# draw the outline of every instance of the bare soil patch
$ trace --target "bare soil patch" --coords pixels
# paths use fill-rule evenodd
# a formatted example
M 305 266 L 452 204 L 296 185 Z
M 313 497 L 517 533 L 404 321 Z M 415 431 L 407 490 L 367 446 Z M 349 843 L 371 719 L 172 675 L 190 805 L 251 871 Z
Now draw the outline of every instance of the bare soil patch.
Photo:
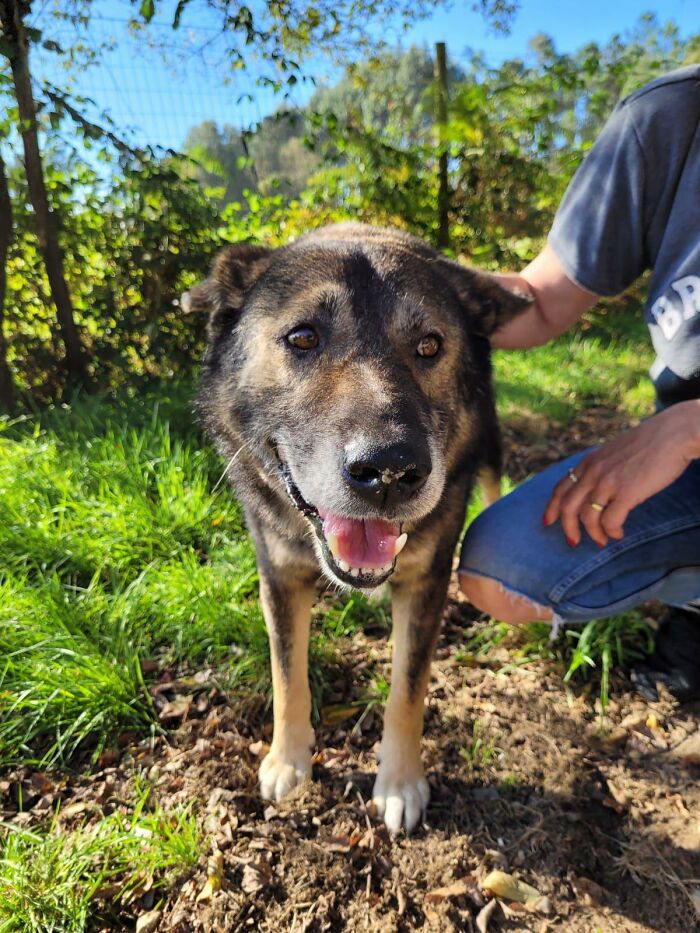
M 667 698 L 649 706 L 630 693 L 619 678 L 604 731 L 590 695 L 565 690 L 559 674 L 542 661 L 497 673 L 511 658 L 505 648 L 492 651 L 486 663 L 468 664 L 459 659 L 464 626 L 472 623 L 468 606 L 451 603 L 426 710 L 425 760 L 433 795 L 425 823 L 412 838 L 390 838 L 369 805 L 380 725 L 379 710 L 370 710 L 356 730 L 359 709 L 341 705 L 353 696 L 356 670 L 369 655 L 388 665 L 386 640 L 360 634 L 343 646 L 343 663 L 329 673 L 340 702 L 325 709 L 327 723 L 320 726 L 313 781 L 274 807 L 259 799 L 255 775 L 270 732 L 261 711 L 226 697 L 206 671 L 197 682 L 174 679 L 161 682 L 155 701 L 180 723 L 169 736 L 132 744 L 103 754 L 101 767 L 50 787 L 51 805 L 60 797 L 69 815 L 63 825 L 123 807 L 136 771 L 147 774 L 163 806 L 195 800 L 208 837 L 198 870 L 169 891 L 161 904 L 147 890 L 116 915 L 105 901 L 103 930 L 131 929 L 137 915 L 157 907 L 162 912 L 157 929 L 177 931 L 284 930 L 476 930 L 476 919 L 487 900 L 478 885 L 488 871 L 499 867 L 531 885 L 542 895 L 541 909 L 533 913 L 501 899 L 491 918 L 489 930 L 686 933 L 697 927 L 692 895 L 700 877 L 700 739 L 696 709 L 679 709 Z M 2 818 L 31 823 L 47 816 L 46 786 L 38 775 L 25 770 L 9 776 Z M 216 850 L 223 854 L 222 888 L 209 899 L 196 900 L 206 883 L 208 863 Z M 16 813 L 21 795 L 24 813 Z
M 25 768 L 5 776 L 0 786 L 1 818 L 24 825 L 39 823 L 60 801 L 64 828 L 127 806 L 136 773 L 146 776 L 163 806 L 195 801 L 207 837 L 198 868 L 164 893 L 149 891 L 148 878 L 127 904 L 115 908 L 112 892 L 104 892 L 96 930 L 132 930 L 139 916 L 150 915 L 152 930 L 167 931 L 460 931 L 567 931 L 573 933 L 687 933 L 698 928 L 696 906 L 700 883 L 700 738 L 697 708 L 679 707 L 667 696 L 650 705 L 633 695 L 623 673 L 615 673 L 610 708 L 602 724 L 593 689 L 570 691 L 551 661 L 515 661 L 506 644 L 475 660 L 464 655 L 464 632 L 485 625 L 456 594 L 450 599 L 426 708 L 424 756 L 433 798 L 424 823 L 412 837 L 390 837 L 373 813 L 370 801 L 381 722 L 380 708 L 360 704 L 360 679 L 369 659 L 389 676 L 389 654 L 385 633 L 366 631 L 344 642 L 327 674 L 333 692 L 318 729 L 313 781 L 274 806 L 260 800 L 255 774 L 270 738 L 270 722 L 263 701 L 227 694 L 213 671 L 159 671 L 152 695 L 168 734 L 141 741 L 127 734 L 92 767 L 61 776 L 42 775 Z M 531 908 L 505 898 L 494 899 L 480 884 L 492 869 L 503 870 L 535 888 L 541 897 Z M 555 431 L 548 432 L 536 454 L 512 453 L 507 468 L 518 478 L 566 454 Z M 577 446 L 596 442 L 601 420 L 594 429 L 581 428 Z M 208 874 L 218 890 L 206 890 Z

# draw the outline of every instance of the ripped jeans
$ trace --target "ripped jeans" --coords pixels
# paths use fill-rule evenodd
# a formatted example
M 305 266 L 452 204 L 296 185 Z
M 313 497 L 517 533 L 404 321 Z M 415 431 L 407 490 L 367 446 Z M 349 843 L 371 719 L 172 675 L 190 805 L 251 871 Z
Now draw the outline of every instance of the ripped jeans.
M 463 541 L 459 572 L 495 580 L 508 590 L 552 610 L 554 622 L 582 622 L 619 613 L 652 598 L 677 607 L 700 599 L 700 461 L 694 461 L 675 482 L 631 511 L 624 526 L 623 540 L 611 540 L 602 550 L 590 539 L 582 526 L 582 542 L 574 549 L 567 544 L 559 522 L 546 528 L 541 519 L 555 484 L 589 452 L 584 451 L 544 470 L 483 511 L 470 525 Z

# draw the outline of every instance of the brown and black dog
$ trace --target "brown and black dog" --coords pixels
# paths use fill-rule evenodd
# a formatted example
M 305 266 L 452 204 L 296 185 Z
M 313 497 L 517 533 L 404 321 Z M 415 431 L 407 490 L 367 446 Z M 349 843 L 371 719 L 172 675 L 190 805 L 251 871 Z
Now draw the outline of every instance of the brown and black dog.
M 373 798 L 390 831 L 413 829 L 430 798 L 420 754 L 424 699 L 456 547 L 474 479 L 485 467 L 493 482 L 500 470 L 500 443 L 492 393 L 489 334 L 527 307 L 528 300 L 501 287 L 493 278 L 448 260 L 422 241 L 397 231 L 343 223 L 319 230 L 276 250 L 245 244 L 230 246 L 218 256 L 208 279 L 183 298 L 185 307 L 209 311 L 208 342 L 197 404 L 205 425 L 226 461 L 257 549 L 261 601 L 271 644 L 274 722 L 273 743 L 259 770 L 262 797 L 277 800 L 310 774 L 313 736 L 307 666 L 310 614 L 320 575 L 341 586 L 372 590 L 388 580 L 392 591 L 393 638 L 392 685 L 387 706 Z

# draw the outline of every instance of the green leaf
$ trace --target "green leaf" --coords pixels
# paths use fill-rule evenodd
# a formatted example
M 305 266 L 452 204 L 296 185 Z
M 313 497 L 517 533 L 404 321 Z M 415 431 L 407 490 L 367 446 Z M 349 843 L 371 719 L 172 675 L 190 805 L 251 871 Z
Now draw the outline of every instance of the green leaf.
M 140 14 L 147 23 L 151 21 L 155 13 L 155 0 L 142 0 L 140 8 Z

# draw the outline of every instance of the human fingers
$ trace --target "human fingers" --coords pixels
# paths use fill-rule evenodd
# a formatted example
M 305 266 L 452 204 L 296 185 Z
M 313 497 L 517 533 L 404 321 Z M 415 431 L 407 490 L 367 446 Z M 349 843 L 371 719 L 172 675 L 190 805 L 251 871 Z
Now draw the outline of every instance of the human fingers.
M 605 477 L 592 490 L 580 511 L 580 519 L 590 537 L 598 546 L 603 547 L 608 543 L 608 535 L 603 525 L 602 519 L 606 509 L 614 499 L 616 491 L 615 484 Z
M 559 510 L 559 519 L 568 544 L 573 547 L 577 546 L 581 539 L 581 532 L 579 523 L 582 511 L 586 509 L 592 491 L 597 483 L 597 478 L 589 468 L 581 476 L 580 480 L 562 497 Z
M 576 468 L 570 468 L 565 476 L 557 483 L 545 508 L 543 515 L 543 524 L 550 525 L 559 519 L 562 502 L 567 495 L 580 482 L 582 474 L 582 464 L 578 464 Z
M 614 498 L 604 510 L 601 516 L 601 527 L 605 533 L 611 538 L 618 540 L 624 537 L 624 524 L 629 513 L 636 503 L 627 495 L 622 490 L 619 495 Z

